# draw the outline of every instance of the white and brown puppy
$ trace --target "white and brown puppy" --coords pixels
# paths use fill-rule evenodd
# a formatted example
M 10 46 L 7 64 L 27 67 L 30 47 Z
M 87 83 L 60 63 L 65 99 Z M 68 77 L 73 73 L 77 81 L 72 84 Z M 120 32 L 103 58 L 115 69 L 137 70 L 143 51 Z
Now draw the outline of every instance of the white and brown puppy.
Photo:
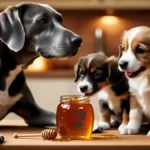
M 134 117 L 134 121 L 130 120 L 127 126 L 123 129 L 123 127 L 121 132 L 124 134 L 131 134 L 133 133 L 129 131 L 133 128 L 137 130 L 137 133 L 141 125 L 142 119 L 142 112 L 144 112 L 146 116 L 150 117 L 150 28 L 145 26 L 141 26 L 130 29 L 123 34 L 122 43 L 120 47 L 120 51 L 119 70 L 124 71 L 129 80 L 130 91 L 132 95 L 132 100 L 133 105 L 131 105 L 130 113 L 130 117 Z M 150 130 L 147 135 L 150 136 Z
M 90 96 L 98 92 L 99 103 L 100 107 L 100 120 L 97 124 L 99 129 L 101 128 L 105 129 L 109 129 L 111 126 L 111 122 L 113 125 L 115 121 L 120 121 L 121 124 L 122 116 L 123 113 L 123 121 L 121 126 L 125 126 L 128 122 L 129 105 L 129 101 L 128 84 L 127 79 L 124 74 L 124 73 L 120 72 L 118 68 L 118 59 L 114 57 L 108 57 L 100 53 L 93 53 L 81 58 L 80 58 L 79 62 L 75 65 L 75 82 L 79 80 L 78 87 L 78 91 L 83 94 L 87 96 Z M 114 120 L 114 116 L 117 116 L 117 120 Z M 97 129 L 96 125 L 93 130 L 97 130 Z

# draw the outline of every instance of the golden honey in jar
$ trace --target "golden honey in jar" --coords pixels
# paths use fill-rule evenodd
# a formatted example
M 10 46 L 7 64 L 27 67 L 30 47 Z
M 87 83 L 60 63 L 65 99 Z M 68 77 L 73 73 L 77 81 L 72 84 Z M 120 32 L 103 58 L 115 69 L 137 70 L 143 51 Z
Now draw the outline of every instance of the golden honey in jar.
M 86 97 L 78 95 L 63 95 L 65 96 L 61 96 L 60 104 L 58 105 L 57 110 L 57 117 L 56 115 L 57 123 L 57 128 L 59 133 L 62 138 L 79 139 L 86 139 L 90 137 L 92 132 L 94 120 L 94 115 L 93 108 L 88 97 Z

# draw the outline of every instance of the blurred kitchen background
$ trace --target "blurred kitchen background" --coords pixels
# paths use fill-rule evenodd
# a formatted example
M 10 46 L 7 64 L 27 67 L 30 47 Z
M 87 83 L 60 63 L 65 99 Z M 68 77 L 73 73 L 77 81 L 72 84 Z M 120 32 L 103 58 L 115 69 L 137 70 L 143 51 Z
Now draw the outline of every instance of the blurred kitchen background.
M 118 55 L 118 48 L 120 41 L 122 35 L 124 31 L 136 26 L 150 26 L 150 0 L 32 0 L 32 2 L 44 3 L 48 4 L 53 7 L 63 15 L 63 25 L 67 28 L 71 30 L 82 37 L 83 41 L 81 46 L 77 55 L 68 59 L 64 60 L 47 60 L 40 58 L 34 61 L 33 65 L 29 67 L 26 72 L 27 82 L 37 103 L 42 107 L 50 111 L 56 112 L 56 109 L 59 102 L 60 95 L 69 94 L 78 94 L 77 89 L 77 83 L 74 83 L 74 76 L 73 67 L 80 57 L 86 55 L 90 53 L 97 52 L 103 50 L 108 56 L 113 55 Z M 6 7 L 11 6 L 24 1 L 18 0 L 0 0 L 0 8 L 2 12 Z M 95 119 L 98 120 L 99 116 L 99 111 L 98 100 L 96 96 L 91 98 L 94 107 L 95 113 Z M 9 114 L 5 119 L 20 119 L 13 114 Z

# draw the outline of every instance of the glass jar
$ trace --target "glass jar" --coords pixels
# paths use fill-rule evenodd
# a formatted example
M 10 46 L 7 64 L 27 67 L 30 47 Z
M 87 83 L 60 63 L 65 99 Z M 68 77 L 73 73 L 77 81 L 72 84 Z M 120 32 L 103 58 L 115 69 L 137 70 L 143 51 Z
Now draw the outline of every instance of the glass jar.
M 90 137 L 92 133 L 93 126 L 94 120 L 94 113 L 93 108 L 88 97 L 86 97 L 78 95 L 64 95 L 60 97 L 60 103 L 57 108 L 56 120 L 57 122 L 57 128 L 59 133 L 62 138 L 79 139 L 86 139 Z

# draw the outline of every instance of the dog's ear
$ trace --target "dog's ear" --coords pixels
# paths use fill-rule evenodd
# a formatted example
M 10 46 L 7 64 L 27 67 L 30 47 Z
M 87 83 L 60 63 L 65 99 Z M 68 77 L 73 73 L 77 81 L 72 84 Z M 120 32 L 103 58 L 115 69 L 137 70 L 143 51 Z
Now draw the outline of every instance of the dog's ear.
M 83 58 L 82 56 L 76 64 L 75 64 L 74 68 L 75 78 L 74 82 L 77 82 L 79 78 L 80 65 Z
M 125 36 L 127 32 L 127 30 L 124 30 L 124 31 L 121 38 L 122 38 L 122 41 Z
M 107 60 L 108 63 L 115 61 L 118 61 L 117 57 L 113 55 L 113 56 L 108 57 Z
M 19 16 L 19 12 L 18 7 L 10 7 L 8 8 L 4 11 L 4 12 L 0 14 L 0 40 L 6 44 L 10 49 L 16 52 L 20 51 L 23 48 L 25 40 L 25 32 Z
M 122 79 L 123 73 L 119 71 L 118 66 L 118 58 L 114 56 L 112 56 L 107 59 L 108 65 L 108 76 L 109 80 L 112 84 L 116 84 Z
M 117 57 L 113 55 L 113 56 L 108 57 L 106 61 L 108 64 L 108 79 L 111 75 L 113 70 L 113 68 L 115 68 L 117 60 L 118 61 Z
M 122 47 L 121 43 L 118 48 L 119 50 L 118 58 L 119 60 L 122 55 L 122 52 L 121 45 Z M 125 30 L 121 38 L 121 40 L 122 42 L 127 32 L 126 30 Z
M 121 46 L 120 44 L 118 48 L 119 50 L 118 59 L 120 59 L 122 55 L 122 51 Z

